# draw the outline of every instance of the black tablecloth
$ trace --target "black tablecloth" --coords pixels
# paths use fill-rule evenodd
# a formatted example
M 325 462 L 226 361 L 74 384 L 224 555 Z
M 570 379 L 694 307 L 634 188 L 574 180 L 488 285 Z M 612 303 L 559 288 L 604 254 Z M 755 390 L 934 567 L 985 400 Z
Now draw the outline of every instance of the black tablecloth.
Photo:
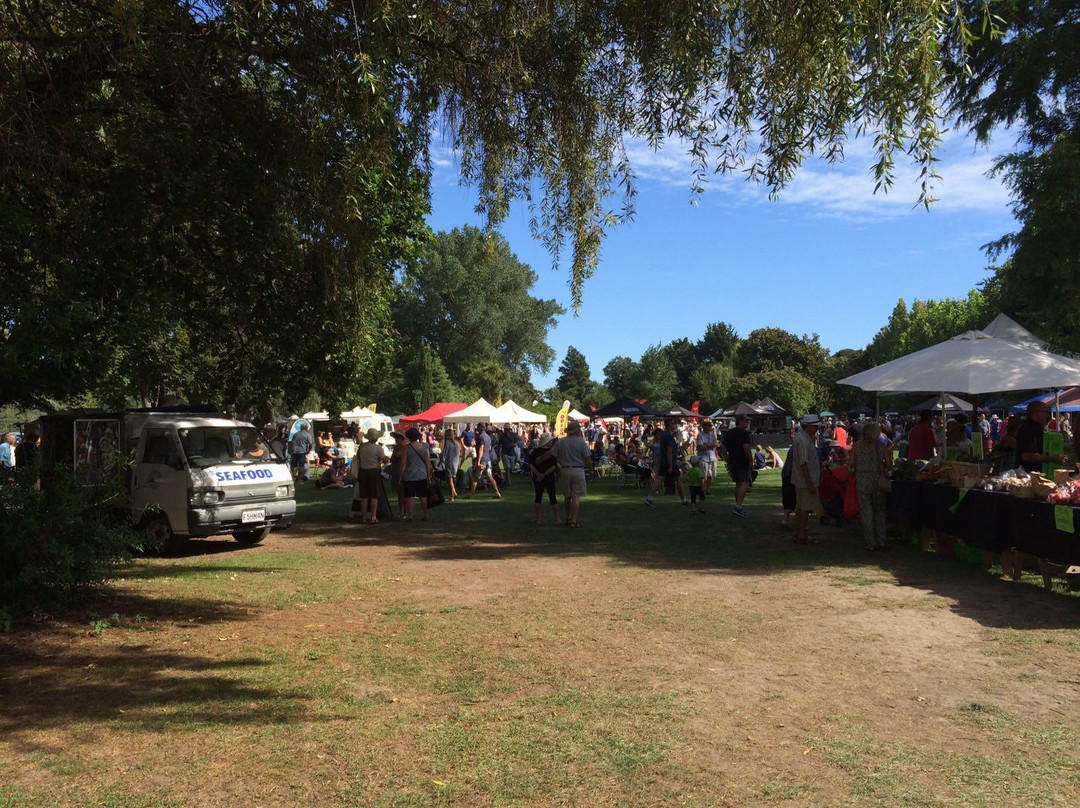
M 969 490 L 960 499 L 961 489 L 939 484 L 895 481 L 887 502 L 890 513 L 905 516 L 915 529 L 926 527 L 961 538 L 967 543 L 995 553 L 1013 547 L 1036 556 L 1063 563 L 1080 564 L 1080 534 L 1077 529 L 1076 509 L 1073 509 L 1073 530 L 1070 534 L 1057 528 L 1054 506 L 1044 501 L 1021 499 L 1005 493 Z

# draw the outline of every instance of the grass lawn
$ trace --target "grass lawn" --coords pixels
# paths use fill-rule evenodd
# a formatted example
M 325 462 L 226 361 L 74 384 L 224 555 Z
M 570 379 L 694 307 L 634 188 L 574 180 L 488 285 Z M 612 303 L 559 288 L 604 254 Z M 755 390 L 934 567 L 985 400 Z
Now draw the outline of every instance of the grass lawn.
M 817 527 L 818 546 L 800 547 L 779 527 L 779 473 L 769 471 L 750 492 L 748 521 L 731 515 L 730 484 L 718 485 L 704 515 L 692 515 L 671 496 L 647 509 L 640 491 L 609 479 L 591 483 L 578 530 L 532 522 L 532 487 L 516 480 L 500 502 L 483 496 L 437 508 L 430 521 L 362 526 L 343 520 L 352 492 L 301 489 L 297 526 L 249 549 L 225 540 L 196 542 L 187 557 L 140 560 L 93 606 L 0 635 L 0 806 L 780 806 L 1077 806 L 1080 790 L 1080 599 L 1002 580 L 978 567 L 899 546 L 889 553 L 865 554 L 855 528 Z

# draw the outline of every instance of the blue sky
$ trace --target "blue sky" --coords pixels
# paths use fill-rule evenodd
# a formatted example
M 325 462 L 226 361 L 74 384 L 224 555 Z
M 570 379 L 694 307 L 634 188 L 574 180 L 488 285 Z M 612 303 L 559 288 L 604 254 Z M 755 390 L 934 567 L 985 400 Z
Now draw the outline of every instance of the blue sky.
M 567 269 L 552 270 L 550 254 L 529 234 L 527 210 L 517 206 L 499 229 L 519 259 L 538 272 L 535 296 L 557 299 L 568 311 L 548 337 L 557 357 L 548 374 L 533 373 L 533 382 L 540 390 L 552 385 L 569 344 L 584 352 L 594 379 L 602 382 L 604 365 L 617 354 L 637 359 L 648 346 L 684 337 L 697 341 L 710 321 L 726 320 L 743 336 L 755 328 L 777 326 L 796 333 L 817 333 L 829 350 L 864 347 L 886 322 L 898 299 L 907 300 L 963 296 L 986 275 L 987 259 L 980 246 L 1016 228 L 1003 186 L 985 176 L 994 156 L 1011 145 L 1000 140 L 988 151 L 961 135 L 947 135 L 940 155 L 938 201 L 929 211 L 917 206 L 916 169 L 898 160 L 897 182 L 888 194 L 873 194 L 872 153 L 869 142 L 850 143 L 843 165 L 808 160 L 779 200 L 769 201 L 766 189 L 736 177 L 715 177 L 696 206 L 690 204 L 691 166 L 689 158 L 673 147 L 656 154 L 643 145 L 629 148 L 639 182 L 635 221 L 612 231 L 604 245 L 600 265 L 586 286 L 578 318 L 571 314 Z M 448 154 L 437 154 L 430 225 L 439 231 L 481 222 L 474 212 L 475 190 L 459 186 L 456 165 Z

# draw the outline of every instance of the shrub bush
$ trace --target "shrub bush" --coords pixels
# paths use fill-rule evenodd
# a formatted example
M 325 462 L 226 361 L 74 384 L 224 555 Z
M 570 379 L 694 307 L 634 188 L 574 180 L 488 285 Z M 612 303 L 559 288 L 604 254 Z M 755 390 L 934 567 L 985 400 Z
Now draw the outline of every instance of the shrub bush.
M 0 610 L 9 614 L 68 607 L 76 604 L 88 593 L 96 590 L 112 576 L 117 565 L 130 560 L 134 553 L 148 549 L 149 538 L 145 532 L 132 526 L 128 517 L 128 498 L 123 474 L 114 466 L 114 472 L 99 484 L 92 486 L 78 485 L 69 470 L 58 469 L 46 486 L 39 488 L 35 485 L 38 475 L 35 468 L 20 468 L 16 483 L 0 486 Z

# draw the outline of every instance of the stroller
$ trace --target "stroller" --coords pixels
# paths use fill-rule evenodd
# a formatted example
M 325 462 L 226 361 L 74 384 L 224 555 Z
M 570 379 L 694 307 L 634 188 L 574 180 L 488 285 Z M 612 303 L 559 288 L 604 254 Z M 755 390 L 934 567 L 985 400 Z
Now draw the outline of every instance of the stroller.
M 837 527 L 845 527 L 849 521 L 845 514 L 845 501 L 848 487 L 854 485 L 854 479 L 846 466 L 823 467 L 819 487 L 819 496 L 822 504 L 823 512 L 820 519 L 821 524 L 827 525 L 834 521 Z

